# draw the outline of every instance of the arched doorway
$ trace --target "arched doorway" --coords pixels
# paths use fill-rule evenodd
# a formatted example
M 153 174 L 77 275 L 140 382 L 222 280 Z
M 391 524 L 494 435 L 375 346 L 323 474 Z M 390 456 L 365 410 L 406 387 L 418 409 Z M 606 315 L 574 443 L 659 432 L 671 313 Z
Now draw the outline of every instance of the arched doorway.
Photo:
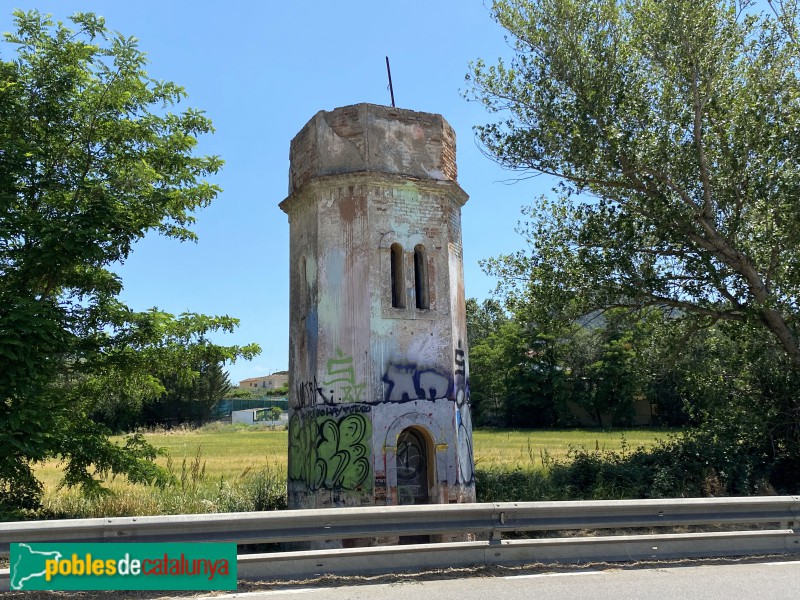
M 406 428 L 398 436 L 396 456 L 397 490 L 398 504 L 402 505 L 425 504 L 429 502 L 429 460 L 428 445 L 422 432 L 414 428 Z

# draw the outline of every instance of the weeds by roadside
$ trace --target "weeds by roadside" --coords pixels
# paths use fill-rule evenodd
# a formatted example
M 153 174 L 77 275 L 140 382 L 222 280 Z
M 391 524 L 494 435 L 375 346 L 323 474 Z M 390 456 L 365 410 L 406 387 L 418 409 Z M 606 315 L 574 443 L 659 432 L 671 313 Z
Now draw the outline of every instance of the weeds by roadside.
M 792 477 L 787 471 L 794 463 L 774 460 L 757 447 L 750 447 L 742 442 L 731 443 L 701 431 L 691 431 L 681 436 L 673 435 L 649 448 L 638 446 L 632 449 L 623 437 L 619 450 L 607 450 L 595 445 L 594 449 L 572 446 L 564 459 L 555 459 L 543 452 L 537 459 L 529 445 L 530 465 L 511 468 L 500 466 L 476 469 L 477 502 L 663 498 L 792 493 L 800 492 L 800 480 L 795 472 Z
M 518 432 L 501 432 L 510 460 L 504 463 L 485 453 L 476 458 L 476 489 L 478 502 L 684 497 L 800 493 L 799 461 L 792 462 L 792 456 L 777 460 L 762 447 L 738 436 L 720 436 L 694 430 L 670 434 L 651 443 L 631 445 L 625 433 L 617 433 L 618 439 L 577 437 L 572 439 L 551 431 L 531 431 L 526 439 Z M 242 450 L 256 447 L 249 438 L 252 428 L 216 424 L 208 426 L 225 433 L 206 436 L 196 445 L 178 436 L 169 439 L 172 448 L 165 465 L 173 483 L 161 489 L 119 481 L 108 482 L 111 493 L 89 499 L 76 490 L 63 489 L 45 496 L 45 510 L 21 518 L 72 518 L 274 510 L 287 508 L 285 455 L 275 449 L 284 445 L 285 433 L 259 437 L 258 446 L 267 453 L 259 462 Z M 549 451 L 554 433 L 570 443 Z M 237 436 L 236 454 L 226 454 L 231 445 L 229 434 Z M 483 430 L 475 435 L 489 437 Z M 507 439 L 516 436 L 510 446 Z
M 45 498 L 44 506 L 38 517 L 54 519 L 183 514 L 189 514 L 278 510 L 286 508 L 286 472 L 284 467 L 276 463 L 255 471 L 248 468 L 236 477 L 212 479 L 207 475 L 201 447 L 191 457 L 184 456 L 178 469 L 170 457 L 167 461 L 167 470 L 172 478 L 172 483 L 164 488 L 127 484 L 116 488 L 112 482 L 109 493 L 96 497 L 86 497 L 78 489 L 64 490 Z

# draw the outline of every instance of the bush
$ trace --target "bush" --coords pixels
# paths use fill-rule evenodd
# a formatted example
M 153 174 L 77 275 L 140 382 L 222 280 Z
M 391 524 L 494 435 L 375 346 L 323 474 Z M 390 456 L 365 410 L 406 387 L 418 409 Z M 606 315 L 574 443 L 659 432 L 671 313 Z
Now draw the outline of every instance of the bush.
M 547 459 L 542 470 L 496 467 L 476 470 L 476 493 L 479 502 L 603 499 L 631 499 L 769 494 L 780 493 L 795 494 L 800 492 L 800 459 L 793 456 L 774 457 L 756 440 L 747 440 L 740 436 L 699 429 L 658 442 L 651 450 L 639 447 L 632 450 L 623 442 L 621 451 L 603 450 L 599 448 L 571 447 L 566 460 Z
M 550 500 L 553 496 L 552 483 L 547 474 L 540 470 L 514 468 L 493 467 L 486 469 L 477 468 L 475 473 L 477 502 L 533 501 Z

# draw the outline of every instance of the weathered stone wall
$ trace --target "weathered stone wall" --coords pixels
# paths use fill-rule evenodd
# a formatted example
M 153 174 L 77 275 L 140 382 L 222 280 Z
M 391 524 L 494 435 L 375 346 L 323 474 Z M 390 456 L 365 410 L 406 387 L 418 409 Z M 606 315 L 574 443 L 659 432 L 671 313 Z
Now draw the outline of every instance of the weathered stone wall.
M 290 196 L 280 205 L 289 215 L 291 232 L 290 399 L 289 492 L 291 508 L 397 503 L 403 500 L 404 489 L 398 490 L 397 458 L 399 433 L 410 427 L 422 433 L 427 445 L 429 502 L 474 501 L 460 220 L 460 209 L 467 197 L 455 181 L 455 138 L 449 126 L 440 116 L 369 105 L 358 105 L 316 115 L 291 143 Z M 404 309 L 392 306 L 391 244 L 402 245 Z M 422 247 L 428 282 L 428 307 L 416 308 L 414 249 Z
M 312 178 L 345 173 L 376 172 L 404 175 L 415 178 L 457 181 L 455 133 L 441 115 L 413 111 L 369 104 L 359 104 L 330 111 L 319 111 L 292 140 L 290 150 L 289 195 L 298 190 Z

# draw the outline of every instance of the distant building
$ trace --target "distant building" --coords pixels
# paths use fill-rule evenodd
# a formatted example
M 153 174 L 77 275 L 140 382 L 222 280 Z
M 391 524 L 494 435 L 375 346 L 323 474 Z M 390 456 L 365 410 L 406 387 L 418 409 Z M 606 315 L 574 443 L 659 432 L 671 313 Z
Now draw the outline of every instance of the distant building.
M 270 375 L 244 379 L 239 382 L 239 388 L 247 390 L 253 389 L 264 390 L 272 390 L 283 387 L 288 385 L 288 371 L 280 371 Z
M 232 423 L 243 423 L 251 425 L 257 423 L 272 426 L 288 425 L 288 414 L 283 412 L 278 420 L 269 420 L 269 408 L 258 408 L 260 409 L 239 410 L 231 412 L 231 419 Z

